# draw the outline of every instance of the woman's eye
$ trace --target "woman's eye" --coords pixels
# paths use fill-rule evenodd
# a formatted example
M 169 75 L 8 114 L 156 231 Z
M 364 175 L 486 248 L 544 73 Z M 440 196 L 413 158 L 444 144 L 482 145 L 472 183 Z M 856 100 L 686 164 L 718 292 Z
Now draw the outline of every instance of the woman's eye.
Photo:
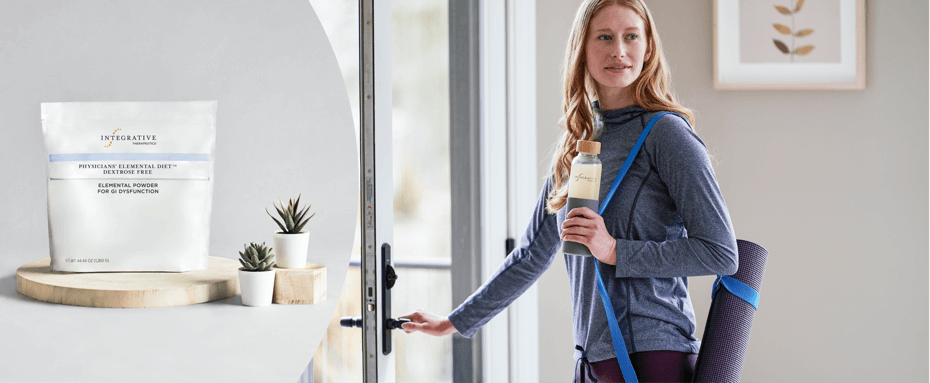
M 637 34 L 628 34 L 627 37 L 628 40 L 634 40 L 638 39 L 639 35 Z
M 606 35 L 602 35 L 598 36 L 598 39 L 601 40 L 611 40 L 612 38 L 612 36 L 610 35 L 604 34 Z

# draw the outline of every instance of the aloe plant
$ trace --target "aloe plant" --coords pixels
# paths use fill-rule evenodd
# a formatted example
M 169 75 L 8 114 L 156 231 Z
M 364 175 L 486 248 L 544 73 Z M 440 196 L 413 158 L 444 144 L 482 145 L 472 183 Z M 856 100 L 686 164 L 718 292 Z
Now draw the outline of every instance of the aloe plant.
M 289 234 L 298 234 L 304 226 L 315 214 L 305 217 L 307 212 L 312 205 L 309 205 L 301 211 L 299 207 L 300 195 L 295 199 L 290 199 L 286 207 L 278 197 L 279 206 L 274 204 L 275 209 L 281 218 L 281 222 L 269 213 L 266 207 L 266 212 L 275 222 L 281 229 L 282 233 Z
M 271 248 L 266 247 L 264 243 L 260 245 L 252 242 L 250 245 L 246 245 L 244 252 L 239 252 L 240 256 L 239 262 L 243 265 L 243 270 L 248 271 L 269 271 L 275 264 L 273 261 L 275 255 L 271 253 Z

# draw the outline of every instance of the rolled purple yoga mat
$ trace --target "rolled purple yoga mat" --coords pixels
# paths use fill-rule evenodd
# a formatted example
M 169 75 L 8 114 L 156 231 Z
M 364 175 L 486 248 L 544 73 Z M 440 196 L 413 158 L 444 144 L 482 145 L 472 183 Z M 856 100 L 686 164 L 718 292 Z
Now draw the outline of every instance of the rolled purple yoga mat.
M 708 316 L 694 375 L 693 382 L 739 382 L 754 316 L 756 310 L 752 305 L 732 294 L 721 285 L 714 296 Z M 749 241 L 737 240 L 739 259 L 738 271 L 731 277 L 760 292 L 768 252 L 762 247 Z

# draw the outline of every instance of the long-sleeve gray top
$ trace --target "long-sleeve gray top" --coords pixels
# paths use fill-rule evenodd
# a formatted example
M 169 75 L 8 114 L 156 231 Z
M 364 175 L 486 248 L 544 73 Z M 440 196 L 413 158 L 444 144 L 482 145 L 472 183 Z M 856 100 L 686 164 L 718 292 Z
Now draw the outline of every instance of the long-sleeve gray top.
M 665 115 L 658 120 L 603 215 L 607 232 L 616 239 L 616 266 L 600 263 L 600 272 L 629 353 L 662 350 L 698 352 L 701 343 L 694 335 L 696 325 L 694 312 L 688 292 L 688 276 L 734 274 L 737 268 L 737 246 L 728 211 L 721 194 L 704 144 L 683 119 L 674 115 Z M 490 279 L 448 316 L 451 323 L 464 337 L 471 337 L 488 321 L 523 293 L 549 266 L 561 247 L 560 228 L 567 212 L 564 207 L 556 214 L 546 213 L 545 202 L 552 185 L 550 176 L 539 196 L 533 217 L 518 247 L 512 251 Z M 595 258 L 564 254 L 570 282 L 573 314 L 574 340 L 586 350 L 588 359 L 593 362 L 615 357 L 604 308 L 596 286 Z M 613 180 L 648 121 L 657 113 L 635 106 L 609 111 L 596 110 L 604 125 L 597 139 L 601 144 L 602 179 L 599 199 L 605 198 Z

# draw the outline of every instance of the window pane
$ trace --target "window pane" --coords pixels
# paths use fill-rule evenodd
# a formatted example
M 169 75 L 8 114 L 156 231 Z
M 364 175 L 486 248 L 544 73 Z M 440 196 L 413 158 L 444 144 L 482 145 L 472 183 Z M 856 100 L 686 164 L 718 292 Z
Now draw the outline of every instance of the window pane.
M 451 208 L 449 169 L 449 99 L 448 0 L 392 0 L 393 142 L 394 212 L 394 260 L 398 263 L 423 259 L 449 261 L 451 254 L 450 228 Z M 451 337 L 439 338 L 417 333 L 409 334 L 395 332 L 397 378 L 398 382 L 432 382 L 452 380 L 452 352 Z M 442 316 L 451 312 L 451 271 L 401 268 L 397 270 L 399 277 L 393 291 L 393 311 L 396 317 L 420 309 Z
M 396 330 L 393 337 L 396 353 L 396 370 L 397 382 L 452 382 L 452 336 L 435 337 L 419 333 L 408 334 Z M 396 315 L 402 315 L 420 308 L 438 315 L 446 315 L 451 309 L 451 294 L 450 289 L 451 279 L 450 270 L 437 270 L 402 268 L 397 271 L 400 277 L 394 287 L 392 306 Z

